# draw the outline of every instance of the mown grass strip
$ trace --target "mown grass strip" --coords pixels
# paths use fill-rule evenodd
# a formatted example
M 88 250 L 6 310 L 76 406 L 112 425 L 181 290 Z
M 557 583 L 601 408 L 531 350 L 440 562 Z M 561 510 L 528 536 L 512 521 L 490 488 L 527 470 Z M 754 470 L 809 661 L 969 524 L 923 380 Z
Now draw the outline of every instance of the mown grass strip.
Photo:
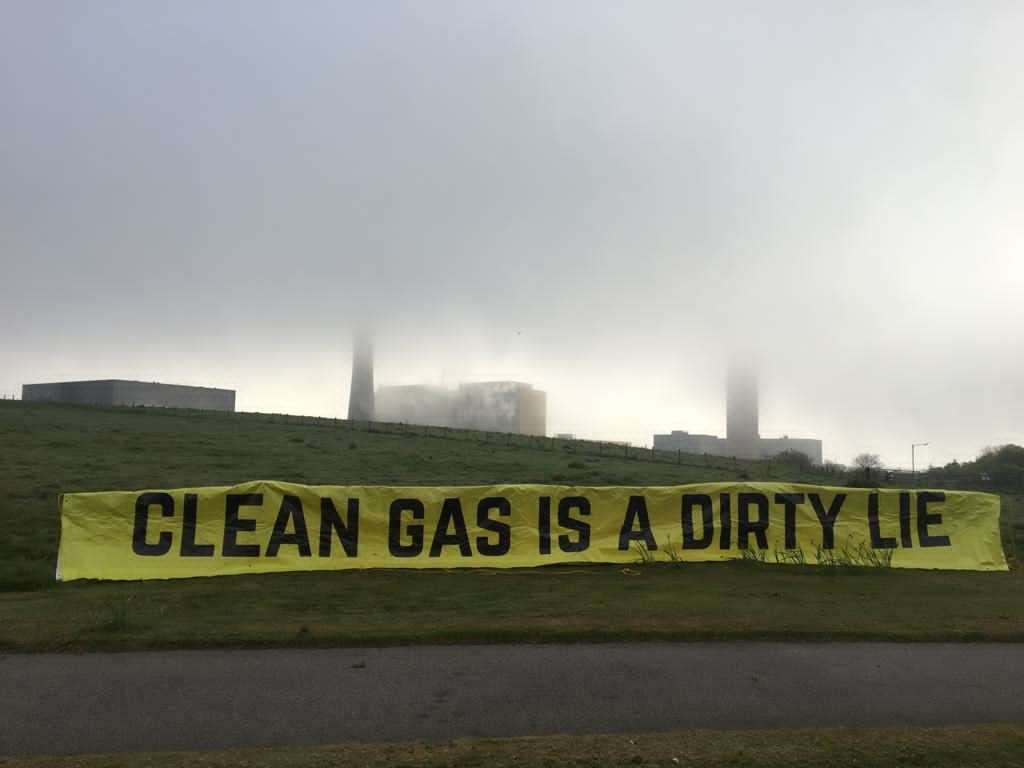
M 507 642 L 746 639 L 867 639 L 913 641 L 956 640 L 1024 641 L 1024 572 L 986 574 L 861 568 L 824 568 L 736 562 L 725 563 L 566 567 L 511 571 L 359 571 L 260 575 L 130 583 L 68 583 L 45 590 L 0 594 L 0 649 L 11 651 L 67 651 L 234 647 L 309 647 Z
M 936 728 L 764 730 L 760 731 L 683 731 L 653 734 L 591 735 L 454 741 L 440 744 L 421 743 L 393 744 L 345 744 L 317 747 L 290 747 L 201 752 L 174 752 L 0 759 L 1 768 L 137 768 L 170 768 L 179 766 L 271 768 L 382 768 L 386 766 L 418 766 L 422 768 L 527 768 L 533 766 L 548 768 L 632 768 L 636 766 L 701 766 L 705 768 L 790 768 L 794 766 L 829 766 L 833 768 L 888 768 L 892 766 L 930 766 L 934 768 L 1005 768 L 1024 766 L 1024 724 Z

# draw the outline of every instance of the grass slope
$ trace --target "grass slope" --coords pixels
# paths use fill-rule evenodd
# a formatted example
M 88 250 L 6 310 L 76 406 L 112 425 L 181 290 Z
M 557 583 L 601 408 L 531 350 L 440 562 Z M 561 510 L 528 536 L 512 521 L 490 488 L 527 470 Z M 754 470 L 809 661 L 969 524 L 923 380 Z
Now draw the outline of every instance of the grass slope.
M 0 649 L 29 651 L 149 648 L 624 639 L 751 638 L 1024 639 L 1024 571 L 1002 574 L 803 568 L 745 563 L 548 568 L 529 571 L 355 572 L 268 575 L 164 582 L 54 584 L 57 527 L 56 495 L 63 491 L 230 484 L 258 477 L 309 483 L 477 484 L 496 482 L 559 482 L 589 484 L 664 484 L 731 479 L 784 479 L 837 483 L 837 478 L 775 464 L 645 454 L 608 446 L 585 455 L 566 443 L 509 436 L 390 428 L 372 433 L 345 423 L 266 416 L 138 409 L 97 409 L 0 401 L 0 526 Z M 1020 512 L 1020 498 L 1003 497 L 1008 520 Z
M 51 589 L 0 594 L 0 650 L 27 651 L 131 650 L 164 648 L 383 645 L 426 643 L 734 639 L 1024 640 L 1024 578 L 1022 574 L 830 569 L 735 562 L 691 565 L 557 567 L 512 571 L 362 571 L 260 575 L 136 583 L 71 583 Z
M 704 768 L 788 768 L 793 765 L 838 768 L 889 768 L 893 766 L 932 766 L 936 768 L 1005 768 L 1024 766 L 1024 725 L 985 725 L 972 727 L 719 731 L 700 730 L 640 735 L 549 736 L 529 738 L 462 740 L 440 744 L 346 744 L 333 746 L 244 749 L 213 752 L 183 752 L 0 759 L 0 768 L 102 768 L 198 766 L 213 768 L 244 765 L 253 768 L 288 768 L 297 765 L 312 768 L 380 768 L 384 766 L 420 766 L 424 768 L 531 768 L 607 768 L 643 766 L 700 766 Z
M 667 484 L 734 479 L 739 476 L 827 481 L 821 473 L 793 471 L 784 466 L 689 456 L 690 465 L 650 461 L 650 451 L 642 461 L 634 449 L 628 459 L 623 448 L 607 446 L 608 455 L 578 455 L 566 449 L 571 443 L 532 438 L 450 430 L 386 426 L 367 433 L 365 424 L 256 414 L 229 414 L 163 409 L 89 407 L 0 401 L 0 521 L 5 535 L 0 539 L 0 588 L 29 588 L 53 581 L 57 541 L 57 495 L 62 492 L 217 485 L 227 485 L 254 479 L 271 479 L 311 484 L 469 484 L 555 482 L 602 485 L 625 484 Z

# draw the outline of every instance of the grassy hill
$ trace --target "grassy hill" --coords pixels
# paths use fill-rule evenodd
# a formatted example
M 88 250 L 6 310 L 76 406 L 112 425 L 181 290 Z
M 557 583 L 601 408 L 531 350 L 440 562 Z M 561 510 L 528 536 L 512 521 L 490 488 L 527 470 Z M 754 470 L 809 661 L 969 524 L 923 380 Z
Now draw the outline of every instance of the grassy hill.
M 0 523 L 7 535 L 0 540 L 0 589 L 29 588 L 53 581 L 57 540 L 57 495 L 63 492 L 234 484 L 253 479 L 272 479 L 311 484 L 468 484 L 552 482 L 601 485 L 666 484 L 734 479 L 791 479 L 836 483 L 836 477 L 788 465 L 680 455 L 612 445 L 400 425 L 370 425 L 305 417 L 138 408 L 104 408 L 0 401 L 0 442 L 5 460 L 0 463 Z
M 799 568 L 733 563 L 623 569 L 611 566 L 504 572 L 332 572 L 136 583 L 54 583 L 57 537 L 57 496 L 60 492 L 231 484 L 257 478 L 316 484 L 483 484 L 497 482 L 549 482 L 591 484 L 667 484 L 734 479 L 785 480 L 843 484 L 847 478 L 795 465 L 662 453 L 610 445 L 448 430 L 253 414 L 224 414 L 140 408 L 107 409 L 0 401 L 0 618 L 0 649 L 63 649 L 515 640 L 732 637 L 1024 638 L 1024 578 L 1019 568 L 1009 574 L 989 574 Z M 1020 496 L 1003 496 L 1008 533 L 1011 520 L 1024 521 Z

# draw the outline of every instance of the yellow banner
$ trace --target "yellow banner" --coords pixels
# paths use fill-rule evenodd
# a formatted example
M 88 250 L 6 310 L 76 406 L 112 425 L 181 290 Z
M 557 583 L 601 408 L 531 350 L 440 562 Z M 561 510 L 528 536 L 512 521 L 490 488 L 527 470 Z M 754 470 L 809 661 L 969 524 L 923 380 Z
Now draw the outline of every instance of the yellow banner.
M 633 563 L 639 561 L 716 561 L 743 558 L 775 563 L 984 570 L 1007 570 L 1000 538 L 998 497 L 991 494 L 932 490 L 899 491 L 827 487 L 784 483 L 716 483 L 661 487 L 591 487 L 527 485 L 456 487 L 312 486 L 258 481 L 231 487 L 67 494 L 62 497 L 58 579 L 156 579 L 267 572 L 379 568 L 526 567 L 558 563 Z

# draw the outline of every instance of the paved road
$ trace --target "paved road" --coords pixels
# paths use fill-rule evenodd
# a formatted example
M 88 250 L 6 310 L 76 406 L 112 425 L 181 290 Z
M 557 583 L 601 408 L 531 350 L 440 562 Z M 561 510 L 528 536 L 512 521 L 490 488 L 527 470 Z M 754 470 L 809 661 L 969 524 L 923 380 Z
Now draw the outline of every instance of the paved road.
M 347 740 L 399 740 L 585 732 L 645 731 L 692 727 L 723 728 L 960 723 L 1024 719 L 1024 644 L 762 643 L 649 644 L 500 646 L 317 650 L 215 651 L 73 655 L 0 655 L 0 755 L 220 748 L 248 745 L 329 743 Z

